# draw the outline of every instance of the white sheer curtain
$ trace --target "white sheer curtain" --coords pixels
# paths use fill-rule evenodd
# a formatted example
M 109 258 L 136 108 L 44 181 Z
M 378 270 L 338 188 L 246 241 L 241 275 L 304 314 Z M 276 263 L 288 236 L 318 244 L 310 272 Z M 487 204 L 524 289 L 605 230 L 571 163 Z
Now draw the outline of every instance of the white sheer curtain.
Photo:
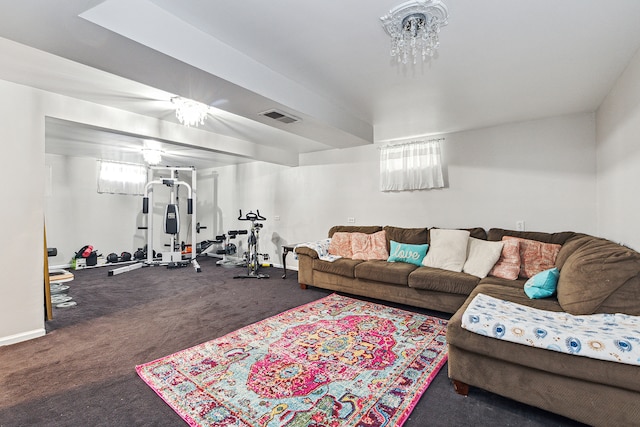
M 440 139 L 425 141 L 416 141 L 408 143 L 391 145 L 380 148 L 380 191 L 395 191 L 440 188 L 444 187 L 441 159 Z
M 98 161 L 99 166 L 98 185 L 98 193 L 109 193 L 135 195 L 143 195 L 145 186 L 147 181 L 147 170 L 145 166 L 140 165 L 102 161 Z

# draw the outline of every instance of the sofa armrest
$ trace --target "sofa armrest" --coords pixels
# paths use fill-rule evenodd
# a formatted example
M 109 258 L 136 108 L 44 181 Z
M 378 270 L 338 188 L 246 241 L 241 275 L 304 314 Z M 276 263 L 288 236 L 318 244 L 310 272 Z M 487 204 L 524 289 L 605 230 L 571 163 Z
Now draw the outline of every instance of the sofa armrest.
M 307 247 L 295 247 L 294 252 L 298 258 L 298 282 L 303 290 L 308 285 L 313 285 L 313 260 L 319 258 L 319 254 L 314 249 Z
M 319 258 L 317 251 L 311 248 L 307 247 L 297 246 L 299 247 L 294 248 L 294 253 L 299 256 L 301 255 L 303 256 L 307 256 L 313 259 L 315 259 Z

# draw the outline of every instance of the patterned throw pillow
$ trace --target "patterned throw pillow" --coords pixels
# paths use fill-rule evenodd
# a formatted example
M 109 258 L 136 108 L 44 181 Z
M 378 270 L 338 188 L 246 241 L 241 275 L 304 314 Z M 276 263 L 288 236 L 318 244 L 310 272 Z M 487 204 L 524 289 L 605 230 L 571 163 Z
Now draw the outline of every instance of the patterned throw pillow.
M 508 236 L 504 236 L 503 240 L 515 240 L 519 241 L 519 250 L 521 263 L 519 276 L 523 278 L 530 278 L 540 272 L 553 268 L 558 254 L 562 246 L 558 244 L 545 243 L 538 241 Z
M 352 233 L 344 232 L 335 232 L 332 236 L 328 251 L 330 255 L 335 255 L 340 256 L 346 258 L 352 258 L 351 237 Z
M 390 255 L 387 261 L 390 262 L 404 262 L 420 266 L 427 252 L 429 245 L 425 244 L 419 245 L 400 243 L 390 240 Z
M 504 245 L 501 254 L 497 262 L 489 273 L 489 275 L 510 280 L 516 280 L 519 276 L 521 264 L 519 250 L 519 241 L 515 240 L 508 240 L 503 237 Z
M 369 260 L 386 260 L 389 256 L 386 246 L 386 234 L 384 230 L 379 232 L 371 234 L 359 233 L 351 233 L 351 239 L 352 259 Z

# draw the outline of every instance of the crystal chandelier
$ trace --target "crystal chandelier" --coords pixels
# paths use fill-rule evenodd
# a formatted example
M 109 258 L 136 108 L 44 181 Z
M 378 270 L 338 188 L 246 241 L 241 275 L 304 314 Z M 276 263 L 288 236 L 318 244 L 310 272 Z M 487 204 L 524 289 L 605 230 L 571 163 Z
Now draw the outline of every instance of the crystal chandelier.
M 391 57 L 397 57 L 398 62 L 406 64 L 411 56 L 415 65 L 419 56 L 424 61 L 429 57 L 433 56 L 439 47 L 439 36 L 440 28 L 448 23 L 448 11 L 445 5 L 439 0 L 412 0 L 401 4 L 393 9 L 386 15 L 380 18 L 384 28 L 391 38 Z
M 171 99 L 176 107 L 176 116 L 180 122 L 182 124 L 188 127 L 193 126 L 204 125 L 204 120 L 208 117 L 209 108 L 207 105 L 190 99 L 179 97 L 175 97 Z

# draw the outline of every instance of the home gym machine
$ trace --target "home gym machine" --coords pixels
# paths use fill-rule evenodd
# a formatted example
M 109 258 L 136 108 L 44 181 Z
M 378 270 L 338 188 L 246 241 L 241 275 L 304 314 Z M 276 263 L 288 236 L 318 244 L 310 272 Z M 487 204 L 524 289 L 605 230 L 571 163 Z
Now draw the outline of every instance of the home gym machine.
M 202 228 L 196 221 L 196 172 L 194 167 L 171 167 L 149 166 L 150 179 L 156 171 L 169 171 L 169 176 L 151 180 L 146 183 L 143 200 L 142 213 L 147 215 L 147 227 L 138 227 L 147 231 L 146 258 L 142 259 L 137 263 L 122 267 L 109 271 L 109 276 L 119 274 L 148 266 L 162 265 L 171 268 L 183 267 L 191 264 L 197 272 L 201 272 L 201 268 L 196 259 L 197 251 L 193 250 L 186 254 L 185 260 L 181 250 L 185 243 L 179 243 L 180 223 L 180 218 L 178 200 L 178 187 L 185 187 L 188 193 L 187 206 L 187 212 L 191 217 L 191 230 L 190 237 L 192 242 L 196 237 L 196 233 Z M 169 203 L 165 206 L 164 215 L 164 233 L 170 235 L 169 251 L 163 251 L 156 258 L 153 243 L 153 214 L 149 215 L 149 207 L 153 208 L 153 186 L 165 186 L 169 188 Z M 177 175 L 181 172 L 191 172 L 191 184 L 179 179 Z M 196 245 L 190 244 L 191 248 L 195 249 Z
M 269 258 L 268 254 L 262 254 L 258 252 L 259 244 L 259 232 L 263 225 L 258 221 L 263 221 L 267 219 L 260 214 L 258 209 L 255 214 L 250 210 L 243 218 L 242 211 L 240 209 L 238 220 L 245 221 L 251 221 L 251 228 L 248 234 L 248 245 L 247 250 L 244 254 L 244 258 L 246 263 L 247 272 L 246 274 L 234 276 L 234 278 L 253 278 L 262 279 L 269 278 L 269 275 L 260 273 L 259 272 L 261 265 L 258 261 L 258 257 L 261 256 L 265 261 Z

